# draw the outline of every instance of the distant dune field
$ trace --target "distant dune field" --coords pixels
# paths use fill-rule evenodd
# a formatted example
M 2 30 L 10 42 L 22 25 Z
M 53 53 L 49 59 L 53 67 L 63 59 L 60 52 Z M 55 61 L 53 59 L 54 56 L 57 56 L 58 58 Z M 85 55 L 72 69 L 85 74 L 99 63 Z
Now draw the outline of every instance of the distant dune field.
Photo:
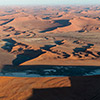
M 29 6 L 19 7 L 0 7 L 0 100 L 100 100 L 100 92 L 99 88 L 100 82 L 100 69 L 99 71 L 100 63 L 100 6 L 61 6 L 33 6 L 27 7 Z M 40 77 L 38 73 L 42 76 L 45 74 L 45 77 Z M 38 71 L 33 69 L 37 68 L 38 65 Z M 31 73 L 33 76 L 29 77 Z M 59 77 L 55 77 L 55 76 L 59 75 Z M 21 76 L 26 75 L 27 77 Z M 56 75 L 53 77 L 49 77 L 51 76 Z M 66 77 L 61 77 L 61 75 L 64 76 Z M 77 70 L 75 69 L 80 68 Z

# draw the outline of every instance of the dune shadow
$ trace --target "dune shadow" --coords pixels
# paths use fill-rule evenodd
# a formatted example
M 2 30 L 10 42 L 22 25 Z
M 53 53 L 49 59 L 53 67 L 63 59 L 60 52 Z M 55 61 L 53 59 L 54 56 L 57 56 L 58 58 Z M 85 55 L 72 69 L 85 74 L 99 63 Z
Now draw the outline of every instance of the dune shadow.
M 0 26 L 8 24 L 8 23 L 13 21 L 15 19 L 13 18 L 8 21 L 1 24 L 0 25 Z
M 45 17 L 41 19 L 48 20 L 51 18 L 49 17 Z
M 7 27 L 4 27 L 6 28 L 2 30 L 8 32 L 15 31 L 15 28 L 11 26 Z
M 64 44 L 63 41 L 65 40 L 58 40 L 54 42 L 58 45 L 60 45 Z
M 24 62 L 35 58 L 39 56 L 44 53 L 46 53 L 41 51 L 43 50 L 24 50 L 24 53 L 20 54 L 17 55 L 16 59 L 15 59 L 12 61 L 13 65 L 18 65 Z
M 50 51 L 50 48 L 57 46 L 55 45 L 44 45 L 44 47 L 40 47 L 40 49 L 44 49 L 45 50 Z
M 15 66 L 20 64 L 24 62 L 35 58 L 39 56 L 44 53 L 46 52 L 44 52 L 40 49 L 36 50 L 28 48 L 28 45 L 22 43 L 18 43 L 14 40 L 11 38 L 6 38 L 8 39 L 4 39 L 2 40 L 6 42 L 4 46 L 0 47 L 3 49 L 8 51 L 9 52 L 13 53 L 17 53 L 17 55 L 15 59 L 12 61 L 13 65 L 15 65 Z M 22 47 L 18 48 L 18 52 L 16 50 L 12 50 L 14 46 L 17 46 L 15 45 L 19 46 L 22 45 L 20 46 L 24 46 L 25 49 L 26 47 L 25 51 Z M 19 55 L 18 53 L 19 52 Z
M 59 27 L 63 27 L 71 25 L 72 24 L 68 21 L 70 20 L 54 20 L 54 23 L 58 23 L 59 25 L 54 27 L 48 28 L 42 31 L 39 32 L 42 33 L 54 30 L 58 28 Z
M 74 49 L 72 50 L 74 51 L 73 54 L 75 56 L 79 56 L 81 58 L 83 56 L 81 56 L 83 52 L 86 58 L 87 57 L 89 56 L 87 55 L 91 55 L 97 58 L 99 58 L 100 57 L 99 52 L 96 54 L 95 55 L 91 49 L 94 45 L 95 44 L 87 44 L 86 46 L 78 47 L 77 47 Z M 78 41 L 74 41 L 74 43 L 79 44 L 79 42 Z M 89 49 L 91 50 L 88 50 Z M 93 57 L 93 59 L 94 59 L 94 58 Z
M 53 47 L 57 47 L 55 46 L 64 44 L 63 41 L 64 40 L 59 40 L 55 41 L 55 43 L 57 45 L 45 45 L 44 47 L 40 47 L 40 49 L 43 49 L 51 52 L 52 53 L 58 54 L 58 56 L 56 57 L 61 58 L 59 55 L 62 55 L 64 57 L 62 58 L 67 58 L 71 56 L 65 52 L 62 52 L 60 53 L 56 51 L 52 51 L 51 48 Z
M 77 32 L 81 33 L 86 31 L 82 29 Z
M 18 31 L 17 31 L 13 34 L 15 35 L 19 35 L 22 34 Z
M 91 77 L 69 77 L 69 81 L 71 82 L 71 86 L 69 87 L 65 86 L 67 87 L 50 88 L 37 89 L 33 88 L 32 95 L 26 99 L 29 100 L 100 100 L 100 76 L 93 76 Z
M 9 53 L 11 51 L 14 46 L 16 42 L 16 41 L 11 38 L 6 38 L 8 39 L 4 39 L 2 40 L 6 42 L 4 46 L 0 47 L 3 49 L 8 51 Z
M 86 52 L 86 50 L 92 48 L 90 47 L 94 46 L 94 44 L 88 44 L 85 46 L 83 46 L 79 48 L 77 46 L 74 50 L 73 48 L 74 52 L 78 53 L 79 52 Z M 73 41 L 76 42 L 78 41 Z

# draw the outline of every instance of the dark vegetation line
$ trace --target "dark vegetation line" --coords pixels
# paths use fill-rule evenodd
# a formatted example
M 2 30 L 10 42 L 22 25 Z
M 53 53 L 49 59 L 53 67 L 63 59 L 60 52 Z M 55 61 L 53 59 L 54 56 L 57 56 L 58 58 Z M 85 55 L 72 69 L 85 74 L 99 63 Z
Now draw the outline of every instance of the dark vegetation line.
M 4 75 L 6 75 L 6 73 L 17 73 L 15 72 L 20 73 L 24 73 L 27 75 L 25 76 L 32 75 L 30 76 L 34 77 L 34 74 L 41 76 L 40 77 L 44 76 L 42 77 L 46 76 L 44 77 L 53 76 L 87 76 L 89 74 L 91 75 L 95 73 L 96 75 L 95 71 L 98 70 L 96 71 L 100 70 L 100 66 L 73 66 L 69 65 L 69 66 L 53 65 L 23 65 L 19 67 L 14 65 L 4 65 L 2 69 L 1 68 L 1 73 Z M 22 77 L 21 75 L 20 77 Z M 98 76 L 98 73 L 97 74 Z

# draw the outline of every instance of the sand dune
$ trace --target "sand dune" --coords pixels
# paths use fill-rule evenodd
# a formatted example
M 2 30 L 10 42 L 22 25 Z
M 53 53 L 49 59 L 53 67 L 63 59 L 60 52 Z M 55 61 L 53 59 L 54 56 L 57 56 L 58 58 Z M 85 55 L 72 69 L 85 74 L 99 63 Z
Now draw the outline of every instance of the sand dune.
M 99 87 L 100 81 L 100 76 L 89 76 L 84 77 L 78 75 L 83 75 L 84 70 L 79 70 L 75 71 L 73 67 L 78 66 L 89 68 L 98 67 L 96 75 L 99 74 L 100 58 L 100 6 L 67 6 L 63 5 L 64 6 L 41 6 L 19 7 L 1 7 L 0 10 L 0 69 L 1 73 L 0 74 L 2 77 L 0 77 L 0 99 L 5 100 L 62 100 L 100 100 L 100 92 Z M 54 66 L 63 68 L 63 65 L 70 66 L 73 70 L 69 70 L 66 66 L 67 73 L 66 75 L 76 75 L 79 77 L 70 77 L 72 76 L 66 77 L 38 77 L 35 71 L 31 73 L 30 69 L 37 67 L 38 71 L 41 75 L 43 73 L 38 68 L 42 65 L 44 68 Z M 14 75 L 20 76 L 23 74 L 17 73 L 17 71 L 22 72 L 27 71 L 26 76 L 30 73 L 35 74 L 38 78 L 7 77 L 2 76 L 14 76 L 8 71 L 14 71 Z M 64 70 L 60 70 L 58 67 L 57 76 L 61 71 L 61 76 L 64 72 Z M 56 70 L 51 69 L 51 72 L 54 72 Z M 29 69 L 24 71 L 24 68 Z M 78 71 L 81 73 L 79 74 L 76 72 Z M 92 72 L 89 74 L 94 75 Z M 46 74 L 48 76 L 48 70 Z M 84 74 L 88 75 L 88 73 Z
M 58 29 L 51 32 L 55 32 L 58 31 L 56 32 L 62 31 L 63 32 L 76 31 L 83 32 L 96 31 L 100 31 L 99 28 L 100 27 L 99 20 L 97 19 L 88 18 L 84 17 L 77 17 L 69 21 L 71 24 L 71 25 L 66 27 L 60 28 L 56 28 Z
M 93 76 L 91 77 L 59 77 L 49 78 L 51 77 L 43 78 L 23 78 L 5 77 L 0 77 L 0 98 L 3 100 L 12 100 L 10 99 L 17 100 L 38 100 L 42 98 L 42 99 L 51 100 L 51 99 L 54 100 L 59 98 L 59 100 L 67 100 L 65 99 L 72 100 L 74 97 L 74 100 L 78 100 L 91 99 L 99 100 L 100 96 L 100 92 L 98 88 L 100 83 L 100 77 L 98 76 Z
M 14 26 L 16 29 L 21 30 L 19 29 L 23 30 L 28 29 L 32 29 L 35 30 L 33 29 L 43 30 L 55 27 L 59 26 L 59 24 L 57 23 L 53 23 L 49 21 L 42 21 L 39 19 L 37 18 L 39 17 L 35 17 L 33 16 L 32 18 L 28 17 L 29 18 L 25 17 L 21 17 L 17 18 L 12 22 L 7 25 Z M 42 25 L 42 26 L 41 27 L 41 25 Z
M 16 12 L 13 14 L 13 13 L 9 11 L 7 16 L 6 14 L 4 17 L 7 18 L 7 17 L 10 18 L 14 18 L 14 21 L 11 22 L 6 25 L 12 26 L 16 28 L 18 31 L 18 29 L 23 31 L 27 29 L 31 29 L 44 32 L 47 32 L 48 29 L 49 31 L 54 32 L 58 31 L 56 32 L 62 31 L 64 32 L 73 31 L 85 32 L 90 31 L 99 31 L 99 26 L 100 28 L 99 21 L 100 20 L 96 19 L 93 18 L 95 17 L 95 18 L 97 17 L 92 14 L 95 12 L 97 16 L 98 19 L 99 11 L 99 10 L 96 9 L 96 8 L 89 10 L 83 7 L 84 8 L 80 7 L 79 11 L 77 7 L 76 8 L 74 7 L 70 7 L 67 12 L 67 8 L 63 7 L 60 11 L 58 8 L 49 8 L 48 6 L 48 9 L 45 9 L 41 8 L 41 15 L 40 13 L 40 9 L 36 9 L 34 10 L 33 8 L 33 12 L 35 13 L 31 13 L 32 11 L 32 9 L 28 9 L 24 10 L 24 8 L 20 9 L 16 9 L 12 12 Z M 57 20 L 66 20 L 66 26 L 64 25 L 60 25 L 62 24 L 54 21 Z M 85 16 L 89 16 L 84 13 L 86 12 L 91 17 L 92 15 L 92 18 L 84 17 Z M 71 25 L 67 25 L 67 21 L 68 19 L 70 24 L 71 22 Z M 46 10 L 49 13 L 45 13 Z M 29 11 L 29 14 L 28 12 Z

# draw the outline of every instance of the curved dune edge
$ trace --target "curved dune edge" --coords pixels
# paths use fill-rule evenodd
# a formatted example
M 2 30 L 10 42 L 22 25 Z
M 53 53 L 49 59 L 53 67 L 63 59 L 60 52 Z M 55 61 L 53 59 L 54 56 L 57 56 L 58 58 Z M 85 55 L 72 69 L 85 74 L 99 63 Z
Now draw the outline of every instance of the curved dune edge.
M 53 77 L 35 78 L 24 78 L 6 77 L 0 77 L 0 98 L 3 100 L 39 100 L 40 98 L 48 100 L 55 100 L 55 98 L 61 100 L 72 100 L 74 96 L 74 98 L 75 100 L 80 99 L 78 100 L 86 99 L 88 100 L 92 98 L 96 98 L 96 100 L 99 100 L 100 94 L 99 96 L 100 92 L 98 89 L 100 86 L 100 76 L 93 76 L 89 77 L 90 76 L 86 77 Z
M 21 64 L 20 65 L 20 66 L 25 65 L 67 65 L 65 66 L 70 65 L 77 65 L 75 66 L 80 65 L 86 66 L 84 65 L 88 66 L 86 65 L 91 66 L 100 66 L 100 64 L 99 60 L 76 60 L 78 59 L 74 60 L 68 59 L 70 60 L 62 59 L 63 60 L 57 59 L 59 60 L 55 59 L 56 60 L 52 59 L 48 60 L 49 59 L 45 60 L 47 59 L 43 60 L 39 60 L 34 59 L 27 61 Z
M 16 100 L 26 100 L 30 97 L 31 97 L 33 89 L 40 89 L 51 88 L 70 87 L 71 83 L 70 85 L 70 81 L 68 77 L 59 78 L 55 77 L 51 78 L 53 77 L 49 78 L 51 77 L 41 78 L 23 78 L 7 77 L 0 77 L 0 98 L 3 100 L 13 100 L 11 99 Z
M 10 22 L 9 21 L 7 22 L 3 22 L 7 24 L 6 25 L 10 26 L 14 26 L 16 30 L 22 30 L 31 29 L 35 29 L 34 31 L 38 30 L 36 31 L 39 32 L 44 32 L 48 33 L 53 32 L 55 33 L 60 32 L 64 32 L 77 31 L 82 32 L 80 31 L 84 32 L 95 31 L 100 32 L 100 23 L 99 25 L 100 21 L 97 19 L 90 18 L 84 17 L 77 17 L 77 16 L 71 19 L 68 19 L 67 16 L 68 15 L 63 15 L 66 17 L 57 18 L 53 19 L 55 18 L 51 18 L 50 20 L 44 20 L 40 17 L 39 16 L 35 16 L 24 14 L 24 15 L 21 13 L 22 14 L 18 13 L 18 15 L 20 15 L 18 18 L 17 14 L 13 15 L 13 17 L 12 17 L 14 20 Z M 68 25 L 65 26 L 61 27 L 60 28 L 61 24 L 59 23 L 54 22 L 57 20 L 68 20 L 70 21 L 68 22 L 72 24 Z
M 56 30 L 50 31 L 55 33 L 60 32 L 66 32 L 75 31 L 79 31 L 83 29 L 84 29 L 85 26 L 85 30 L 83 31 L 100 31 L 100 30 L 97 30 L 94 28 L 98 27 L 99 29 L 100 25 L 99 26 L 100 21 L 97 19 L 95 19 L 83 17 L 76 17 L 72 19 L 68 22 L 71 22 L 71 25 L 69 26 L 64 27 L 55 29 Z

